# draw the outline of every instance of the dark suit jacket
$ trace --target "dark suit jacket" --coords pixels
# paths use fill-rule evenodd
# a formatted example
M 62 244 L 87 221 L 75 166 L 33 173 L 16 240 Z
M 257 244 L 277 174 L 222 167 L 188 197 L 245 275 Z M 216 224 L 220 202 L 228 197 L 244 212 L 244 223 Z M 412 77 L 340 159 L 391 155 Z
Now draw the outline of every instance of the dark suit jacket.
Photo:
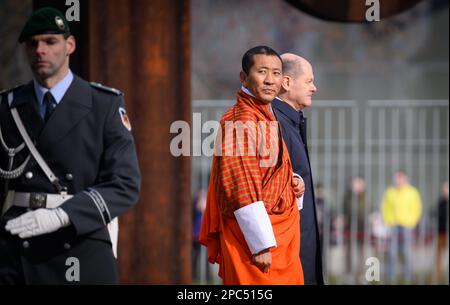
M 281 125 L 282 135 L 288 149 L 292 164 L 294 173 L 298 174 L 303 178 L 305 185 L 305 192 L 303 202 L 303 208 L 300 212 L 301 242 L 300 256 L 304 274 L 305 284 L 323 284 L 322 265 L 319 235 L 314 195 L 313 183 L 307 147 L 306 134 L 306 118 L 301 118 L 300 113 L 286 103 L 276 98 L 272 103 L 276 115 Z
M 72 225 L 49 234 L 27 239 L 27 247 L 22 246 L 24 241 L 4 231 L 5 222 L 25 212 L 24 208 L 12 207 L 4 216 L 0 223 L 0 240 L 9 245 L 10 257 L 20 256 L 26 283 L 67 283 L 65 273 L 68 268 L 65 264 L 68 257 L 75 257 L 79 260 L 81 269 L 81 283 L 113 283 L 117 281 L 116 263 L 111 250 L 110 239 L 106 226 L 112 219 L 121 214 L 137 202 L 140 186 L 140 175 L 134 141 L 131 133 L 125 126 L 118 108 L 125 108 L 122 94 L 93 86 L 75 75 L 70 86 L 46 124 L 40 116 L 32 82 L 13 90 L 13 100 L 11 106 L 7 102 L 7 92 L 2 95 L 0 107 L 0 121 L 2 134 L 9 147 L 16 147 L 23 142 L 11 114 L 10 107 L 16 107 L 29 135 L 44 159 L 60 181 L 74 197 L 60 206 L 69 216 Z M 55 189 L 32 157 L 21 177 L 9 181 L 9 189 L 22 192 L 56 193 Z M 20 164 L 29 153 L 26 148 L 15 157 L 14 169 Z M 0 148 L 0 165 L 4 170 L 7 166 L 8 157 L 4 150 Z M 5 261 L 0 264 L 0 277 L 2 268 L 7 268 Z M 0 187 L 5 182 L 0 179 Z M 5 192 L 1 187 L 0 192 Z

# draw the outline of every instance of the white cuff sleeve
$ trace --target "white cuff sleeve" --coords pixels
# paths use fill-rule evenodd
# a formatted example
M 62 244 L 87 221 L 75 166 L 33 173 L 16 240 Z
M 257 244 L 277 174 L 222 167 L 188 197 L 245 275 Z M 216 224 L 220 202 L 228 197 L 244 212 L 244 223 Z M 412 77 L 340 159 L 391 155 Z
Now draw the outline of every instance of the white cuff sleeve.
M 111 221 L 107 226 L 107 227 L 110 237 L 111 240 L 113 253 L 116 259 L 117 259 L 117 249 L 118 243 L 119 225 L 118 218 L 116 217 L 111 220 Z
M 293 173 L 293 177 L 296 177 L 302 180 L 303 180 L 301 176 L 299 174 L 295 173 Z
M 298 198 L 297 199 L 298 210 L 302 210 L 303 206 L 303 201 L 304 195 Z M 301 176 L 299 174 L 295 173 L 293 173 L 293 177 L 296 177 L 302 180 L 303 180 Z
M 239 209 L 234 212 L 235 216 L 249 248 L 252 254 L 255 254 L 267 248 L 276 247 L 276 242 L 271 222 L 264 205 L 263 201 L 259 201 L 250 204 Z
M 298 198 L 297 199 L 298 210 L 302 210 L 303 206 L 303 202 L 304 196 L 302 196 Z

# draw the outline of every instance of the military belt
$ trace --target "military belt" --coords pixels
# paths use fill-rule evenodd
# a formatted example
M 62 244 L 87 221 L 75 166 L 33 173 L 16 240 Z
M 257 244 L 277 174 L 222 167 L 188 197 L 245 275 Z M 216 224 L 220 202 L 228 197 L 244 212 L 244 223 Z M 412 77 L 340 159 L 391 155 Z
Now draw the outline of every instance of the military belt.
M 9 191 L 3 207 L 3 212 L 6 212 L 11 206 L 23 207 L 32 209 L 47 208 L 51 209 L 60 206 L 64 202 L 69 199 L 73 197 L 73 195 L 67 194 L 35 193 Z

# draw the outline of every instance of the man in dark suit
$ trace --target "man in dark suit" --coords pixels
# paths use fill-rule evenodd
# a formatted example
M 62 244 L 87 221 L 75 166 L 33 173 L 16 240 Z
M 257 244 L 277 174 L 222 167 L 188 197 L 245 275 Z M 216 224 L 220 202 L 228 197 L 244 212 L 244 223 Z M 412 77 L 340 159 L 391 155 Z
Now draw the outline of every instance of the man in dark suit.
M 23 28 L 19 41 L 24 43 L 34 78 L 30 83 L 0 93 L 0 128 L 1 132 L 0 165 L 0 202 L 2 206 L 0 220 L 0 284 L 116 284 L 118 279 L 113 246 L 118 233 L 110 230 L 116 223 L 117 217 L 137 202 L 140 186 L 140 176 L 131 126 L 125 110 L 123 94 L 118 90 L 87 82 L 72 73 L 69 68 L 69 57 L 75 50 L 75 38 L 71 36 L 68 24 L 63 14 L 52 8 L 43 8 L 33 13 Z M 24 144 L 26 137 L 23 132 L 28 134 L 32 144 Z M 20 129 L 15 110 L 25 127 Z M 33 144 L 40 156 L 33 153 Z
M 272 102 L 272 104 L 282 128 L 282 135 L 290 154 L 294 173 L 301 176 L 305 185 L 305 191 L 300 212 L 301 240 L 300 256 L 304 274 L 305 284 L 323 284 L 322 266 L 319 234 L 314 194 L 313 183 L 307 147 L 306 126 L 306 119 L 303 115 L 302 110 L 311 105 L 311 100 L 312 96 L 316 91 L 312 67 L 310 63 L 303 58 L 293 54 L 283 54 L 283 78 L 282 87 L 278 97 Z

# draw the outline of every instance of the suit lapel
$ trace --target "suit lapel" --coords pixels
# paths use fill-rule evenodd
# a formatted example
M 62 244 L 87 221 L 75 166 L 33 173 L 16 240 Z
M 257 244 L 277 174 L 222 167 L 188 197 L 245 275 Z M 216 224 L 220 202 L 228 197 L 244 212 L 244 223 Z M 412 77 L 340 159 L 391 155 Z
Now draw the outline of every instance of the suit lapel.
M 44 126 L 44 123 L 39 113 L 39 109 L 37 100 L 35 96 L 33 81 L 21 88 L 14 94 L 14 99 L 11 105 L 11 108 L 16 108 L 23 123 L 30 137 L 34 140 L 38 138 Z
M 57 106 L 49 119 L 45 125 L 38 139 L 38 146 L 43 147 L 47 147 L 56 142 L 69 132 L 83 117 L 89 113 L 92 103 L 92 97 L 90 85 L 85 81 L 76 76 L 75 75 L 72 83 L 65 94 L 63 98 Z
M 302 139 L 302 140 L 306 147 L 307 145 L 307 118 L 302 115 L 304 114 L 301 114 L 300 117 L 300 132 Z

